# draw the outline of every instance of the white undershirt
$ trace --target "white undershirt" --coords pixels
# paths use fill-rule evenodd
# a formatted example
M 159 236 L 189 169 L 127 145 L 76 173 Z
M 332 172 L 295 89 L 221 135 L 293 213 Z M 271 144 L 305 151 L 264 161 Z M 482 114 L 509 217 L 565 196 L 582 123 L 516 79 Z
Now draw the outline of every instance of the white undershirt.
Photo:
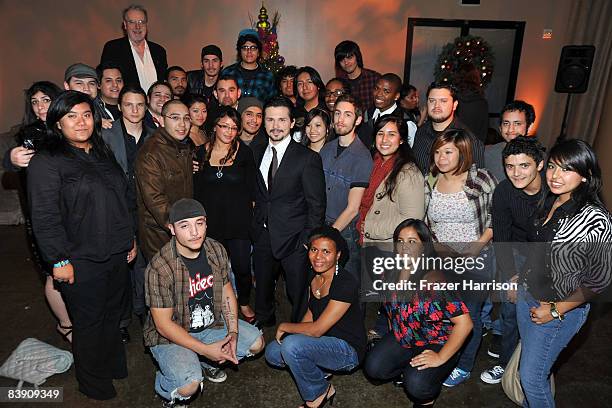
M 128 39 L 132 53 L 135 63 L 140 84 L 144 91 L 147 92 L 150 87 L 153 83 L 157 81 L 157 73 L 150 52 L 147 41 L 145 40 L 145 45 L 144 54 L 142 60 L 133 44 Z
M 268 188 L 268 176 L 269 168 L 272 162 L 273 155 L 272 152 L 271 147 L 275 148 L 277 152 L 278 167 L 280 168 L 281 162 L 286 150 L 292 139 L 290 135 L 287 135 L 284 139 L 274 146 L 270 142 L 266 149 L 259 168 L 267 188 Z

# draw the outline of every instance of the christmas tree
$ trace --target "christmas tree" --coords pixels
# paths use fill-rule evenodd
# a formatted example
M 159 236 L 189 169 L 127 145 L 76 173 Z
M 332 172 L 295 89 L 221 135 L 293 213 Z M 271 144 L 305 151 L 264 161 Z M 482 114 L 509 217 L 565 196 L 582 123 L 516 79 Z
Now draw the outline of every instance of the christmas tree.
M 280 20 L 280 16 L 278 12 L 275 12 L 272 21 L 272 25 L 268 20 L 267 10 L 262 3 L 262 6 L 258 16 L 258 20 L 256 24 L 252 22 L 253 28 L 257 30 L 258 36 L 262 44 L 261 62 L 264 67 L 275 74 L 279 72 L 285 65 L 285 58 L 279 54 L 279 48 L 277 34 L 277 28 Z

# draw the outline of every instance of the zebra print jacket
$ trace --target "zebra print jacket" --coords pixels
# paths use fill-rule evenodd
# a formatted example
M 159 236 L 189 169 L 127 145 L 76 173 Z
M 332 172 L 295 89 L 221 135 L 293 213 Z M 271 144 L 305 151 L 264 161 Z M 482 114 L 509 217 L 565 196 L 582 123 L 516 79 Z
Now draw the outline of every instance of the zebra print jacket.
M 552 235 L 552 240 L 542 245 L 534 245 L 532 252 L 533 259 L 539 259 L 543 262 L 531 263 L 526 272 L 526 279 L 531 293 L 541 300 L 563 300 L 579 289 L 577 301 L 588 301 L 592 295 L 602 293 L 612 282 L 612 222 L 610 214 L 604 209 L 590 203 L 575 211 L 563 211 L 560 217 L 554 215 L 547 225 L 536 228 L 536 235 L 543 232 L 545 241 Z M 531 269 L 535 265 L 544 267 L 544 271 L 535 269 Z M 561 206 L 555 212 L 559 211 L 566 206 Z M 548 233 L 541 230 L 548 229 Z

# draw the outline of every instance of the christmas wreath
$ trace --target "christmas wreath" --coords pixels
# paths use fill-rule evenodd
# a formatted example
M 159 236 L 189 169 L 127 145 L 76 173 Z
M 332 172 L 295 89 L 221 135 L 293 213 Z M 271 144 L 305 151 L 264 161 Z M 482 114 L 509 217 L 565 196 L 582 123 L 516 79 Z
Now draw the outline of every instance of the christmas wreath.
M 475 36 L 458 37 L 451 43 L 446 44 L 438 57 L 434 73 L 435 80 L 439 82 L 451 81 L 453 74 L 457 69 L 461 63 L 472 63 L 477 69 L 480 75 L 482 86 L 485 87 L 490 83 L 494 69 L 495 58 L 490 46 L 483 38 Z

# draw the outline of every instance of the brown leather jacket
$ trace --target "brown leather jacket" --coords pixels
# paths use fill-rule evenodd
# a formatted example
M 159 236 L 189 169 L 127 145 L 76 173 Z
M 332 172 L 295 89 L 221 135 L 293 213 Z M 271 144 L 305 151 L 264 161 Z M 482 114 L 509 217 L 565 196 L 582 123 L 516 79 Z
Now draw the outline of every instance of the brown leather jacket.
M 193 197 L 192 158 L 192 148 L 190 143 L 183 143 L 173 138 L 162 128 L 158 128 L 139 150 L 135 164 L 140 245 L 145 257 L 149 260 L 169 241 L 171 236 L 167 226 L 170 206 L 180 198 L 189 198 Z

